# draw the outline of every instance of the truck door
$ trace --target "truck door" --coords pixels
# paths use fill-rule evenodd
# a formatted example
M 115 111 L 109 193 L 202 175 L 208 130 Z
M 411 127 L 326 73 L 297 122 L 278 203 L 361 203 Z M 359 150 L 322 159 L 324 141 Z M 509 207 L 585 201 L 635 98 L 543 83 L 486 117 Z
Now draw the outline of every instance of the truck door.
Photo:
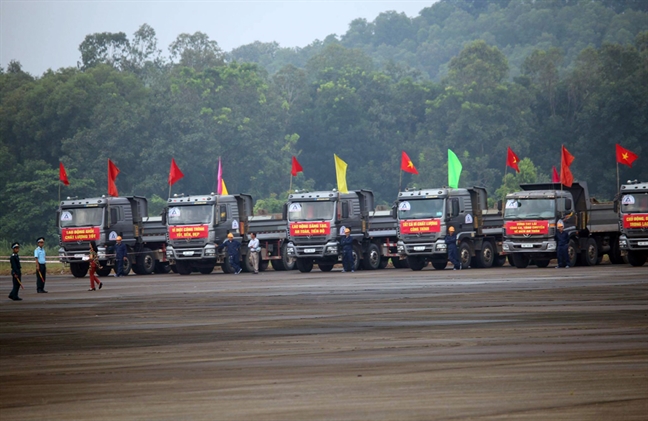
M 114 242 L 117 236 L 121 236 L 124 243 L 132 247 L 135 244 L 134 231 L 131 206 L 120 204 L 118 205 L 110 205 L 109 210 L 109 217 L 110 224 L 108 232 L 108 240 Z
M 457 234 L 461 232 L 463 227 L 463 216 L 460 217 L 461 213 L 461 207 L 459 198 L 449 198 L 446 202 L 446 219 L 448 226 L 454 226 Z

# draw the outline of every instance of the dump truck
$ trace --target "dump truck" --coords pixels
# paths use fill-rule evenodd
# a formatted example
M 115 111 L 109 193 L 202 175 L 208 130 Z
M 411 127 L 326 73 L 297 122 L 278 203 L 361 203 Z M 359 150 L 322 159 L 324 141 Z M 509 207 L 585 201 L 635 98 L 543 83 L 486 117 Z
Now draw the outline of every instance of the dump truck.
M 519 185 L 523 190 L 506 195 L 504 210 L 505 229 L 503 250 L 510 254 L 513 265 L 519 268 L 526 268 L 531 262 L 539 267 L 547 267 L 552 259 L 557 257 L 557 245 L 555 239 L 557 221 L 563 220 L 564 230 L 569 233 L 570 241 L 568 248 L 568 265 L 571 267 L 577 264 L 591 266 L 599 263 L 604 255 L 608 253 L 611 263 L 623 263 L 619 247 L 619 233 L 618 216 L 612 203 L 600 203 L 589 195 L 587 182 L 574 182 L 570 188 L 559 183 L 532 183 Z
M 635 180 L 621 186 L 619 200 L 615 203 L 619 212 L 619 226 L 620 232 L 619 241 L 619 245 L 622 255 L 627 262 L 633 266 L 642 266 L 648 258 L 648 182 L 639 182 Z
M 97 271 L 98 276 L 107 276 L 115 266 L 114 248 L 117 236 L 121 236 L 128 249 L 128 258 L 122 269 L 126 275 L 132 270 L 137 274 L 166 273 L 170 270 L 166 257 L 166 229 L 163 216 L 148 216 L 148 203 L 146 198 L 137 196 L 118 197 L 102 196 L 93 198 L 79 199 L 70 197 L 60 202 L 57 217 L 59 228 L 59 260 L 70 265 L 71 274 L 76 277 L 85 277 L 89 268 L 89 242 L 96 241 L 100 267 Z
M 225 250 L 218 251 L 217 246 L 227 239 L 227 234 L 232 233 L 235 239 L 242 244 L 240 257 L 242 270 L 252 271 L 247 246 L 249 232 L 257 232 L 261 248 L 259 270 L 264 271 L 270 263 L 275 270 L 291 270 L 294 266 L 294 260 L 286 254 L 287 223 L 283 215 L 253 216 L 253 197 L 247 194 L 218 195 L 214 193 L 204 195 L 194 195 L 190 196 L 176 195 L 167 201 L 167 225 L 168 245 L 166 249 L 167 257 L 175 271 L 182 275 L 188 275 L 194 271 L 204 274 L 210 274 L 217 265 L 226 273 L 234 272 Z
M 485 268 L 504 265 L 506 258 L 502 253 L 503 219 L 499 209 L 488 209 L 486 189 L 482 187 L 460 188 L 444 188 L 419 189 L 400 192 L 395 207 L 398 223 L 398 251 L 402 257 L 406 259 L 410 268 L 416 271 L 421 270 L 430 263 L 437 270 L 445 269 L 448 261 L 447 247 L 444 239 L 449 227 L 454 226 L 457 237 L 459 260 L 463 268 L 476 267 Z
M 349 227 L 353 241 L 353 271 L 361 267 L 369 270 L 385 268 L 391 257 L 398 257 L 396 249 L 396 222 L 390 211 L 374 211 L 374 196 L 371 190 L 356 190 L 345 193 L 334 191 L 297 192 L 290 194 L 287 202 L 288 238 L 289 242 L 287 248 L 289 255 L 295 258 L 297 269 L 302 272 L 310 272 L 316 263 L 321 271 L 327 272 L 332 270 L 334 265 L 342 261 L 342 251 L 338 241 L 344 234 L 344 229 Z

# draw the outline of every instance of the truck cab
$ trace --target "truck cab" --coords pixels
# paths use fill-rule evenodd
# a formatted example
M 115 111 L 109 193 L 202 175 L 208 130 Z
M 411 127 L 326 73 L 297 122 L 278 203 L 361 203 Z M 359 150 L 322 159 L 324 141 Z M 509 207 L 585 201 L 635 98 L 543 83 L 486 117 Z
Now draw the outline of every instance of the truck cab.
M 648 183 L 634 181 L 621 186 L 619 200 L 616 204 L 619 214 L 619 226 L 620 230 L 619 245 L 622 254 L 631 266 L 642 266 L 648 258 Z
M 167 257 L 177 272 L 183 275 L 187 275 L 196 270 L 204 274 L 210 274 L 216 265 L 221 265 L 226 272 L 230 272 L 229 259 L 225 258 L 224 253 L 217 253 L 217 246 L 227 239 L 227 234 L 231 232 L 236 240 L 241 241 L 245 233 L 245 225 L 253 212 L 253 198 L 248 194 L 218 195 L 212 193 L 207 195 L 177 196 L 168 199 L 167 206 L 167 227 L 168 245 L 166 249 Z
M 358 246 L 354 251 L 354 268 L 358 268 L 362 253 L 361 244 L 363 243 L 368 223 L 369 212 L 373 209 L 374 201 L 373 192 L 366 190 L 359 190 L 346 193 L 334 191 L 303 192 L 290 194 L 287 203 L 288 237 L 289 242 L 287 249 L 288 254 L 296 259 L 297 268 L 302 272 L 310 272 L 316 262 L 322 271 L 330 271 L 341 258 L 341 251 L 338 246 L 338 240 L 344 233 L 344 228 L 351 228 L 351 234 Z
M 445 269 L 447 262 L 447 247 L 445 241 L 448 227 L 455 226 L 459 250 L 459 258 L 463 267 L 468 267 L 472 264 L 479 267 L 487 267 L 504 264 L 500 257 L 502 222 L 500 212 L 487 210 L 487 194 L 485 189 L 481 187 L 455 189 L 445 188 L 414 190 L 400 192 L 395 206 L 398 222 L 398 249 L 400 254 L 407 259 L 410 268 L 414 270 L 422 270 L 430 261 L 435 269 Z

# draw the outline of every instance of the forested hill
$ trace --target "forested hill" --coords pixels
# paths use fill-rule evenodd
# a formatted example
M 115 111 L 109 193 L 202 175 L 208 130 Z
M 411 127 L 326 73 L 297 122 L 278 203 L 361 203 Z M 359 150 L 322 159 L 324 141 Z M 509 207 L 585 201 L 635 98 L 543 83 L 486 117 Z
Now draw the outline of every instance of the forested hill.
M 120 195 L 146 195 L 159 211 L 167 199 L 170 162 L 173 157 L 185 176 L 173 186 L 173 193 L 202 194 L 215 191 L 219 155 L 223 161 L 223 176 L 229 191 L 251 193 L 267 211 L 277 211 L 288 190 L 292 155 L 297 157 L 304 170 L 293 181 L 293 188 L 330 189 L 336 186 L 333 153 L 348 163 L 347 178 L 349 189 L 374 189 L 378 203 L 389 204 L 398 196 L 401 150 L 409 154 L 420 175 L 403 174 L 402 186 L 434 187 L 447 185 L 447 150 L 453 150 L 464 165 L 459 186 L 484 185 L 492 198 L 516 189 L 519 182 L 548 181 L 553 165 L 559 168 L 561 144 L 576 157 L 571 167 L 575 179 L 587 181 L 598 199 L 611 199 L 617 191 L 615 147 L 617 143 L 639 155 L 632 168 L 620 166 L 620 178 L 648 181 L 648 23 L 645 2 L 571 1 L 474 1 L 439 1 L 411 21 L 386 12 L 371 23 L 354 22 L 346 35 L 296 51 L 277 50 L 263 66 L 226 54 L 205 33 L 180 34 L 163 55 L 153 28 L 145 24 L 130 37 L 123 33 L 97 33 L 80 40 L 80 67 L 49 71 L 37 77 L 23 71 L 19 62 L 12 62 L 0 74 L 0 240 L 33 242 L 37 235 L 46 235 L 55 243 L 60 161 L 64 164 L 71 185 L 62 187 L 62 196 L 93 197 L 107 193 L 107 162 L 110 158 L 120 170 L 116 183 Z M 519 174 L 505 173 L 507 146 L 521 158 Z M 431 61 L 422 68 L 435 80 L 421 76 L 419 56 Z M 386 62 L 383 51 L 392 51 L 394 61 Z M 397 21 L 410 29 L 399 36 Z
M 375 65 L 382 69 L 393 63 L 419 71 L 422 77 L 439 80 L 447 74 L 449 61 L 460 52 L 466 43 L 480 39 L 499 49 L 508 58 L 511 78 L 520 75 L 525 58 L 537 49 L 559 48 L 563 54 L 558 70 L 571 68 L 581 51 L 588 46 L 599 48 L 603 43 L 632 44 L 637 34 L 648 28 L 648 1 L 642 0 L 451 0 L 442 0 L 422 9 L 417 17 L 411 18 L 393 11 L 380 14 L 372 23 L 359 18 L 351 22 L 345 34 L 332 34 L 323 40 L 317 40 L 304 48 L 282 48 L 276 43 L 257 42 L 234 49 L 229 55 L 230 59 L 259 63 L 272 74 L 288 64 L 303 68 L 310 58 L 320 53 L 325 46 L 332 44 L 359 49 L 372 58 Z

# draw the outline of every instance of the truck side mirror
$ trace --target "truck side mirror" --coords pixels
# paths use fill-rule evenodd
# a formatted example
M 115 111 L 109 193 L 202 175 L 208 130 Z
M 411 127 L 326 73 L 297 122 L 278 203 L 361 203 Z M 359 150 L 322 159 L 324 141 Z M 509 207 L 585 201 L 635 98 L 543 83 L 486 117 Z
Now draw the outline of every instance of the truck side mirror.
M 391 217 L 395 219 L 397 219 L 397 215 L 398 209 L 396 205 L 394 204 L 391 209 Z
M 287 220 L 288 208 L 288 204 L 286 203 L 284 203 L 282 207 L 282 220 Z
M 618 200 L 614 200 L 613 205 L 615 214 L 616 213 L 620 212 L 619 211 L 619 202 Z
M 498 211 L 502 211 L 503 203 L 503 202 L 501 199 L 497 201 L 497 209 Z
M 568 198 L 565 198 L 565 211 L 568 211 L 572 209 L 572 200 Z
M 168 210 L 169 209 L 165 207 L 162 212 L 161 215 L 161 221 L 163 225 L 167 225 Z

